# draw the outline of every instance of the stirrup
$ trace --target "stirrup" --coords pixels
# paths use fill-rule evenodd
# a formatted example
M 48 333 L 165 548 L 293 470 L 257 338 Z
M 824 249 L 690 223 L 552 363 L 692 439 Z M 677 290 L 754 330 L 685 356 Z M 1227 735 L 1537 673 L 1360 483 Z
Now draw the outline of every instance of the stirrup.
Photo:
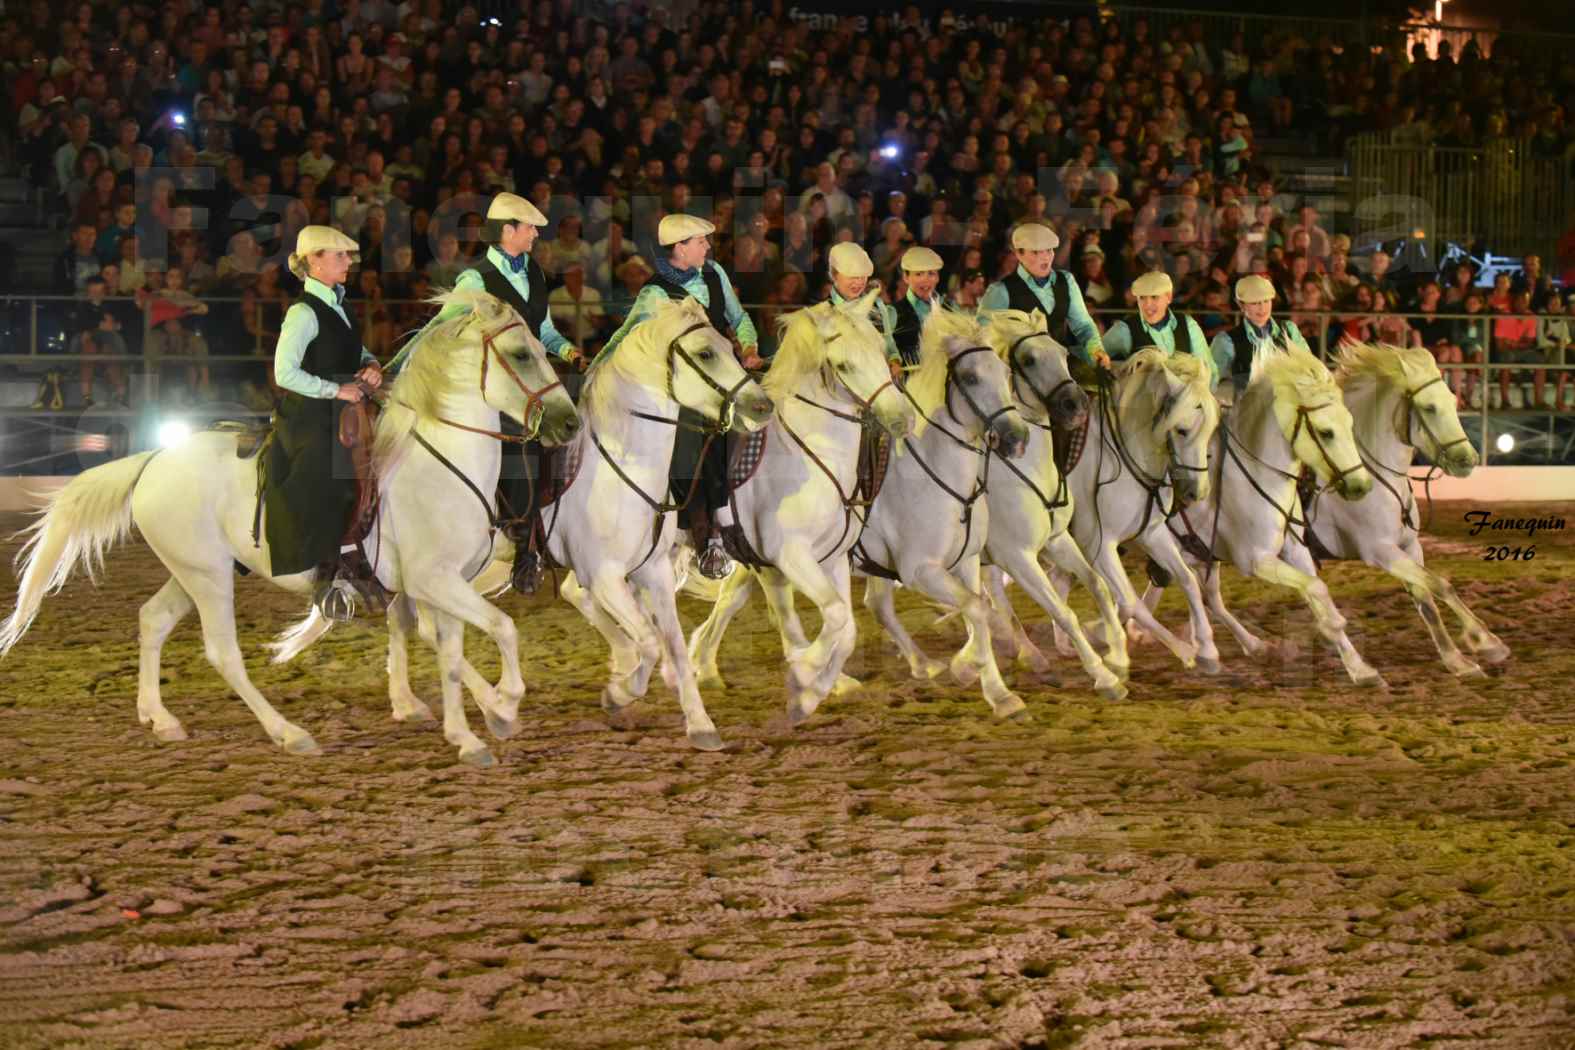
M 357 611 L 356 590 L 349 582 L 335 577 L 320 587 L 316 595 L 315 604 L 325 617 L 336 623 L 346 623 L 354 620 Z
M 712 538 L 699 553 L 696 560 L 696 567 L 700 574 L 708 579 L 719 580 L 725 579 L 734 568 L 734 563 L 719 538 Z

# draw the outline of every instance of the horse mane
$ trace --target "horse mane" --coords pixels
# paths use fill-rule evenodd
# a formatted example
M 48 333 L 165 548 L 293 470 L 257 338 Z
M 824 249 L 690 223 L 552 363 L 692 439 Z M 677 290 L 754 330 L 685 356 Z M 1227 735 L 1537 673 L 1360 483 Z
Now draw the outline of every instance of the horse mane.
M 1151 417 L 1158 407 L 1157 399 L 1151 388 L 1151 380 L 1154 375 L 1166 372 L 1167 354 L 1163 349 L 1151 346 L 1138 351 L 1116 366 L 1115 371 L 1121 391 L 1117 406 L 1117 415 L 1119 419 Z M 1140 398 L 1146 398 L 1155 403 L 1143 406 L 1143 411 L 1139 412 L 1135 406 Z M 1129 379 L 1138 380 L 1131 382 L 1120 382 Z
M 921 435 L 931 415 L 941 405 L 945 397 L 950 357 L 947 344 L 953 340 L 963 340 L 969 345 L 985 345 L 987 336 L 980 321 L 972 314 L 947 307 L 941 307 L 930 312 L 923 326 L 920 341 L 920 364 L 906 379 L 906 390 L 920 411 L 913 437 Z
M 669 300 L 657 306 L 649 317 L 634 326 L 611 354 L 599 358 L 582 389 L 581 401 L 584 414 L 598 419 L 616 411 L 618 379 L 657 391 L 666 391 L 669 380 L 669 362 L 667 352 L 669 344 L 683 329 L 695 323 L 710 324 L 704 308 L 696 299 L 686 297 L 677 301 Z
M 1249 380 L 1249 389 L 1261 383 L 1271 384 L 1276 399 L 1288 398 L 1301 406 L 1322 398 L 1341 401 L 1341 393 L 1327 367 L 1315 356 L 1295 343 L 1285 343 L 1277 351 L 1262 354 L 1254 361 Z
M 1002 359 L 1010 365 L 1009 356 L 1012 347 L 1023 337 L 1034 334 L 1048 334 L 1048 320 L 1042 311 L 1027 312 L 1013 309 L 992 312 L 989 322 L 984 328 L 988 343 Z
M 475 318 L 501 322 L 512 311 L 506 304 L 481 289 L 455 288 L 434 293 L 427 301 L 442 308 L 454 303 L 466 307 L 466 311 L 446 321 L 426 327 L 418 334 L 390 391 L 376 428 L 372 455 L 382 471 L 388 469 L 404 449 L 418 421 L 435 418 L 445 397 L 457 386 L 462 369 L 456 366 L 471 364 L 480 341 L 467 339 L 462 334 Z
M 1336 360 L 1335 382 L 1342 388 L 1364 382 L 1387 382 L 1402 389 L 1424 382 L 1439 375 L 1438 364 L 1429 350 L 1419 347 L 1403 347 L 1384 344 L 1355 343 L 1347 345 L 1341 349 Z
M 1213 424 L 1217 424 L 1219 417 L 1219 404 L 1211 388 L 1211 373 L 1203 358 L 1187 353 L 1173 353 L 1164 358 L 1164 369 L 1184 383 L 1187 393 L 1197 396 L 1204 409 L 1205 417 Z M 1184 399 L 1178 398 L 1173 410 L 1179 410 Z M 1167 430 L 1172 423 L 1168 417 L 1162 424 Z
M 776 319 L 781 338 L 778 350 L 772 357 L 769 370 L 761 386 L 774 403 L 795 393 L 803 381 L 822 367 L 826 360 L 824 336 L 840 323 L 847 323 L 872 344 L 880 342 L 880 335 L 869 319 L 870 306 L 879 293 L 877 285 L 858 298 L 839 305 L 828 301 L 788 313 Z

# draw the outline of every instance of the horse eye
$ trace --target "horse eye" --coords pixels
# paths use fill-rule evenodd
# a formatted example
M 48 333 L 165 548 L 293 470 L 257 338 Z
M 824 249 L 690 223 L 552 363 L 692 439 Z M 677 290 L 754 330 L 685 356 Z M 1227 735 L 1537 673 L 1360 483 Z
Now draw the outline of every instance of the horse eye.
M 1188 435 L 1189 429 L 1185 427 L 1178 427 L 1176 433 L 1180 436 L 1184 438 Z
M 975 386 L 979 384 L 980 380 L 978 375 L 974 373 L 968 373 L 963 375 L 963 381 L 966 386 Z
M 1021 360 L 1024 367 L 1033 367 L 1036 362 L 1035 355 L 1028 353 L 1023 355 Z
M 1332 440 L 1335 436 L 1335 432 L 1331 429 L 1327 428 L 1320 430 L 1320 436 L 1327 440 Z
M 715 352 L 711 350 L 706 350 L 701 352 L 697 356 L 697 360 L 709 362 L 715 358 Z
M 1431 413 L 1436 413 L 1437 409 L 1437 405 L 1430 405 L 1432 404 L 1424 406 L 1424 411 Z

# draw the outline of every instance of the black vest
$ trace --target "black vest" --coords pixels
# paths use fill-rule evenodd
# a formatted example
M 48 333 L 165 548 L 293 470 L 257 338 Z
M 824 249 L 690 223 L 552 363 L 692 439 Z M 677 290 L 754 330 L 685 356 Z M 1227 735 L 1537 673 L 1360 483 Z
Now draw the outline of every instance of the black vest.
M 1250 373 L 1254 355 L 1253 345 L 1246 328 L 1247 323 L 1245 319 L 1227 331 L 1234 348 L 1234 355 L 1231 367 L 1231 376 L 1247 377 Z M 1270 341 L 1278 342 L 1283 333 L 1271 317 L 1270 324 Z
M 319 332 L 308 345 L 302 357 L 301 369 L 310 375 L 334 382 L 345 380 L 361 368 L 362 341 L 358 332 L 343 320 L 333 308 L 314 295 L 304 294 L 301 299 L 315 314 Z
M 916 308 L 905 294 L 894 306 L 897 319 L 893 339 L 905 366 L 912 367 L 919 365 L 920 353 L 919 347 L 922 325 Z M 931 311 L 941 308 L 943 302 L 938 294 L 931 302 Z
M 1064 346 L 1071 347 L 1072 343 L 1067 323 L 1070 299 L 1069 290 L 1070 279 L 1066 271 L 1057 269 L 1052 271 L 1052 293 L 1055 301 L 1049 320 L 1049 334 Z M 1043 303 L 1033 292 L 1024 278 L 1015 270 L 1001 281 L 1009 293 L 1009 308 L 1030 313 L 1035 310 L 1044 311 Z
M 1176 323 L 1175 341 L 1175 351 L 1179 353 L 1197 353 L 1192 344 L 1190 325 L 1186 316 L 1167 311 L 1167 315 L 1174 318 Z M 1140 335 L 1143 331 L 1143 320 L 1140 313 L 1124 319 L 1132 342 L 1131 351 L 1135 352 L 1143 346 L 1140 342 Z
M 707 315 L 712 327 L 725 336 L 732 337 L 733 331 L 726 315 L 726 304 L 723 287 L 724 278 L 720 268 L 707 262 L 702 265 L 702 276 L 708 292 L 709 303 L 706 308 Z M 686 288 L 658 273 L 648 278 L 642 287 L 655 286 L 663 290 L 671 300 L 676 301 L 692 297 Z
M 531 291 L 530 299 L 523 299 L 511 282 L 493 263 L 491 259 L 486 259 L 476 270 L 481 274 L 485 291 L 512 306 L 523 320 L 533 336 L 540 339 L 541 326 L 547 315 L 548 307 L 548 298 L 544 273 L 532 258 L 527 256 L 526 273 Z

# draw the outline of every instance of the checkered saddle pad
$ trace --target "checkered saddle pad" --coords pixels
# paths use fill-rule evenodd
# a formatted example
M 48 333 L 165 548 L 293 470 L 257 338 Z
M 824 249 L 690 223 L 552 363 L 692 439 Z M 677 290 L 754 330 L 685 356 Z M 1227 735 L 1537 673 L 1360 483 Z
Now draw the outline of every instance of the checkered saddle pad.
M 858 466 L 858 480 L 857 497 L 867 504 L 873 501 L 881 488 L 890 462 L 891 444 L 889 435 L 882 431 L 867 434 L 861 442 Z
M 739 489 L 752 478 L 757 470 L 764 455 L 769 428 L 763 427 L 756 431 L 734 439 L 734 448 L 729 467 L 729 492 Z
M 541 506 L 545 507 L 553 503 L 563 495 L 576 479 L 583 461 L 585 442 L 576 442 L 566 448 L 552 449 L 550 457 L 544 457 L 549 474 L 541 480 L 537 491 Z
M 1063 477 L 1067 477 L 1080 461 L 1086 444 L 1092 412 L 1085 416 L 1081 426 L 1070 428 L 1052 427 L 1053 450 L 1056 466 Z

